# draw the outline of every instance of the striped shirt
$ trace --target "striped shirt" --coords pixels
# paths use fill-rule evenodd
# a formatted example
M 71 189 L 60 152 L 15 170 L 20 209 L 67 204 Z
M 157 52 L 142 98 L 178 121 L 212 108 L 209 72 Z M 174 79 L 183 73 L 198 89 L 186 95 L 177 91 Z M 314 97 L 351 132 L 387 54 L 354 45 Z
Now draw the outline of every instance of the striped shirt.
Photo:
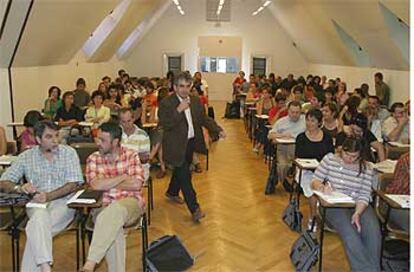
M 72 147 L 64 145 L 59 145 L 56 153 L 52 161 L 48 161 L 42 153 L 39 146 L 36 146 L 20 154 L 18 158 L 12 164 L 1 177 L 0 180 L 8 180 L 17 183 L 24 177 L 36 187 L 40 192 L 49 192 L 63 186 L 68 182 L 83 182 L 83 178 L 78 156 L 76 152 Z
M 368 164 L 366 169 L 359 174 L 359 165 L 348 165 L 339 157 L 331 153 L 325 155 L 318 167 L 316 169 L 314 175 L 314 179 L 321 181 L 328 179 L 331 185 L 334 190 L 345 194 L 351 197 L 356 201 L 365 202 L 367 205 L 371 200 L 372 187 L 374 183 L 374 173 Z

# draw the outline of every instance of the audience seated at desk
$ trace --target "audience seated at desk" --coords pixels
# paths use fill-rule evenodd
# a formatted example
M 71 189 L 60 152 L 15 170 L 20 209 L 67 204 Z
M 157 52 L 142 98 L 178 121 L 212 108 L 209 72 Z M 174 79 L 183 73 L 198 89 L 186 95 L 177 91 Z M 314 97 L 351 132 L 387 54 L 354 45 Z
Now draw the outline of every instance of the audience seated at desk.
M 349 126 L 345 127 L 345 131 L 343 131 L 337 134 L 335 146 L 338 152 L 341 149 L 344 142 L 347 137 L 355 137 L 361 140 L 364 147 L 362 153 L 365 159 L 372 162 L 376 161 L 371 151 L 371 147 L 375 150 L 378 156 L 378 160 L 381 161 L 385 160 L 385 154 L 384 147 L 372 133 L 372 132 L 368 130 L 368 121 L 366 117 L 362 114 L 358 113 L 352 121 L 351 121 Z
M 1 191 L 19 193 L 32 194 L 36 193 L 33 198 L 34 202 L 44 203 L 48 203 L 47 208 L 27 208 L 26 212 L 29 218 L 26 228 L 26 244 L 23 256 L 22 265 L 22 271 L 26 272 L 39 271 L 46 272 L 51 270 L 51 264 L 54 262 L 52 252 L 52 238 L 64 229 L 73 219 L 76 210 L 68 208 L 66 203 L 69 198 L 69 194 L 73 192 L 79 184 L 83 182 L 83 178 L 77 153 L 74 149 L 68 146 L 58 144 L 58 126 L 51 121 L 45 120 L 37 123 L 34 129 L 36 140 L 39 145 L 28 150 L 22 153 L 6 171 L 0 178 L 0 183 Z M 24 176 L 29 182 L 22 185 L 18 184 Z
M 368 99 L 368 106 L 370 106 L 374 108 L 375 109 L 377 118 L 383 123 L 390 115 L 389 111 L 385 108 L 381 106 L 379 98 L 376 96 L 369 96 Z
M 277 120 L 283 117 L 287 116 L 288 112 L 286 104 L 286 98 L 283 94 L 277 93 L 275 99 L 275 104 L 269 111 L 268 116 L 269 114 L 269 119 L 268 121 L 270 125 L 274 125 Z
M 122 108 L 121 103 L 121 97 L 119 93 L 120 89 L 119 84 L 115 83 L 112 83 L 109 87 L 107 96 L 105 100 L 104 101 L 104 106 L 108 107 L 110 110 L 111 116 L 117 116 L 119 110 Z
M 78 106 L 74 105 L 74 96 L 73 92 L 69 91 L 65 92 L 62 99 L 63 101 L 62 107 L 58 109 L 54 120 L 58 122 L 60 127 L 69 127 L 77 125 L 80 122 L 84 120 L 83 117 L 83 112 Z
M 326 133 L 327 133 L 334 139 L 335 139 L 338 132 L 338 119 L 337 121 L 338 113 L 338 109 L 336 103 L 332 102 L 328 102 L 326 103 L 325 103 L 321 110 L 323 115 L 323 123 L 322 130 Z
M 30 110 L 32 111 L 27 112 L 24 118 L 23 125 L 24 123 L 25 129 L 18 138 L 18 148 L 20 152 L 29 149 L 34 146 L 38 144 L 35 137 L 34 126 L 40 121 L 44 119 L 40 112 L 35 110 Z
M 300 103 L 296 101 L 293 101 L 288 104 L 288 115 L 282 118 L 277 121 L 269 132 L 268 137 L 270 140 L 274 140 L 277 138 L 286 138 L 295 139 L 297 135 L 305 131 L 305 116 L 301 115 L 301 107 Z M 294 158 L 294 145 L 277 145 L 277 167 L 278 177 L 280 181 L 283 181 L 285 178 Z
M 43 112 L 45 117 L 51 120 L 54 120 L 58 108 L 62 106 L 62 101 L 60 98 L 61 92 L 60 88 L 56 86 L 53 86 L 49 88 L 48 93 L 48 98 L 45 100 L 44 105 Z
M 296 137 L 295 154 L 295 158 L 308 159 L 314 159 L 321 161 L 324 156 L 329 153 L 334 153 L 334 149 L 332 137 L 321 129 L 322 123 L 322 112 L 318 109 L 311 109 L 306 114 L 306 131 L 300 134 Z M 313 176 L 313 172 L 309 170 L 302 170 L 301 186 L 305 196 L 309 199 L 310 213 L 308 227 L 310 230 L 313 218 L 317 215 L 316 211 L 317 207 L 317 198 L 313 195 L 313 191 L 311 187 L 311 183 Z M 297 176 L 296 181 L 299 181 L 299 172 L 297 169 Z M 313 231 L 317 231 L 315 227 Z
M 76 106 L 83 111 L 89 106 L 90 100 L 90 96 L 88 92 L 86 90 L 86 83 L 84 79 L 83 78 L 79 78 L 76 83 L 76 88 L 77 89 L 73 90 L 74 100 L 74 105 Z
M 94 123 L 93 124 L 93 128 L 97 128 L 102 124 L 110 120 L 110 109 L 102 104 L 104 99 L 104 93 L 101 91 L 97 90 L 92 93 L 92 95 L 91 99 L 93 104 L 90 106 L 88 108 L 85 115 L 85 121 Z
M 95 224 L 87 260 L 83 268 L 84 271 L 94 271 L 95 266 L 106 256 L 109 272 L 121 272 L 126 271 L 126 241 L 123 226 L 129 225 L 135 222 L 143 213 L 145 204 L 142 192 L 142 187 L 144 179 L 144 170 L 142 167 L 138 153 L 133 150 L 121 147 L 122 131 L 118 124 L 111 122 L 102 124 L 99 128 L 96 140 L 99 150 L 88 157 L 87 162 L 85 175 L 88 183 L 92 189 L 105 191 L 103 197 L 103 207 L 92 211 L 92 216 Z
M 383 135 L 390 141 L 408 144 L 409 142 L 409 117 L 406 109 L 403 103 L 396 102 L 392 105 L 390 110 L 391 114 L 383 123 Z
M 371 202 L 371 196 L 374 179 L 374 172 L 367 163 L 362 155 L 364 145 L 361 140 L 349 138 L 346 138 L 343 143 L 343 147 L 341 151 L 336 154 L 329 153 L 323 159 L 315 171 L 314 178 L 312 185 L 312 189 L 328 193 L 335 191 L 343 193 L 353 198 L 356 204 L 354 210 L 346 208 L 330 208 L 326 210 L 326 219 L 335 229 L 343 242 L 350 266 L 352 271 L 380 271 L 380 259 L 381 237 L 380 229 L 377 217 L 373 208 L 369 203 Z
M 395 170 L 394 175 L 392 182 L 388 184 L 384 191 L 388 194 L 410 195 L 410 154 L 405 152 L 400 158 L 397 163 Z M 397 226 L 405 231 L 410 232 L 410 209 L 391 209 L 389 219 L 392 224 Z

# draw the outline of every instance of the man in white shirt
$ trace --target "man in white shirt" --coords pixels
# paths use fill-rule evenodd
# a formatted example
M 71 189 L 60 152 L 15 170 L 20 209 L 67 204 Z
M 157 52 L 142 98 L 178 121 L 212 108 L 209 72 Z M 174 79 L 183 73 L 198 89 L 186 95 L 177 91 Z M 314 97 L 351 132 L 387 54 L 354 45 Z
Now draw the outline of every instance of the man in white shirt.
M 150 172 L 150 165 L 149 161 L 150 157 L 150 139 L 146 132 L 135 125 L 133 115 L 131 109 L 122 109 L 119 114 L 119 118 L 122 131 L 122 137 L 121 146 L 127 148 L 134 150 L 138 153 L 141 163 L 144 169 L 144 178 L 146 182 L 149 178 Z
M 409 117 L 403 103 L 397 102 L 392 105 L 390 110 L 392 115 L 386 119 L 383 124 L 383 135 L 390 141 L 402 143 L 409 143 Z
M 305 116 L 301 114 L 301 106 L 300 102 L 296 101 L 291 101 L 288 105 L 288 115 L 280 119 L 274 124 L 272 128 L 269 132 L 268 137 L 271 141 L 279 138 L 286 139 L 290 139 L 294 142 L 297 136 L 306 130 Z M 295 144 L 277 144 L 277 167 L 278 177 L 279 181 L 283 181 L 286 177 L 289 169 L 292 164 L 294 158 L 295 148 Z

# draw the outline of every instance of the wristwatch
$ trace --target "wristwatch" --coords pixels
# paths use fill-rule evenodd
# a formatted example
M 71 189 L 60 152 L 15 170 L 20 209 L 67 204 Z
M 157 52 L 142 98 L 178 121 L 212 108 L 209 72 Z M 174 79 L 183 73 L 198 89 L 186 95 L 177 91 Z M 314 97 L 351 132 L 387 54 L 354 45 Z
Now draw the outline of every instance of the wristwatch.
M 16 185 L 13 187 L 13 191 L 19 193 L 21 193 L 21 185 Z

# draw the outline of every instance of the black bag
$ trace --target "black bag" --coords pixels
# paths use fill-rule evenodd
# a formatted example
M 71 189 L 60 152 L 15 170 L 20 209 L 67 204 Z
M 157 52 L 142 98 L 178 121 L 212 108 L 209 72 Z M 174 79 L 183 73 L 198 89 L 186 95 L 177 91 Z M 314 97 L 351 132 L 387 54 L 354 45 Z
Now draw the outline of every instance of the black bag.
M 86 131 L 86 129 L 80 126 L 75 126 L 70 129 L 68 138 L 67 139 L 67 144 L 69 145 L 75 143 L 93 142 L 93 139 L 90 132 Z
M 176 235 L 166 235 L 151 243 L 147 251 L 146 256 L 146 261 L 148 270 L 152 272 L 161 271 L 184 271 L 190 268 L 194 263 L 194 259 L 189 253 Z
M 214 108 L 211 106 L 208 107 L 208 111 L 207 115 L 213 119 L 214 121 L 215 117 Z
M 277 185 L 278 181 L 277 171 L 277 167 L 274 159 L 272 163 L 272 164 L 267 181 L 265 191 L 265 195 L 267 195 L 275 193 L 275 189 Z
M 385 241 L 384 246 L 384 250 L 383 259 L 382 259 L 384 271 L 389 272 L 387 271 L 394 272 L 401 272 L 410 271 L 410 243 L 400 240 L 388 240 L 390 241 Z
M 296 198 L 293 193 L 290 196 L 289 203 L 282 215 L 282 219 L 287 225 L 291 230 L 295 231 L 300 233 L 302 228 L 302 224 L 301 226 L 303 214 L 299 211 L 298 202 Z
M 312 232 L 314 225 L 315 219 L 313 219 L 312 226 L 311 230 L 307 230 L 301 234 L 299 238 L 296 240 L 292 246 L 290 254 L 290 258 L 294 266 L 296 271 L 309 271 L 317 263 L 319 255 L 320 250 L 320 246 L 315 236 L 315 233 Z
M 239 119 L 240 117 L 240 102 L 238 101 L 234 101 L 231 103 L 228 102 L 226 105 L 225 116 L 225 118 L 232 119 Z

